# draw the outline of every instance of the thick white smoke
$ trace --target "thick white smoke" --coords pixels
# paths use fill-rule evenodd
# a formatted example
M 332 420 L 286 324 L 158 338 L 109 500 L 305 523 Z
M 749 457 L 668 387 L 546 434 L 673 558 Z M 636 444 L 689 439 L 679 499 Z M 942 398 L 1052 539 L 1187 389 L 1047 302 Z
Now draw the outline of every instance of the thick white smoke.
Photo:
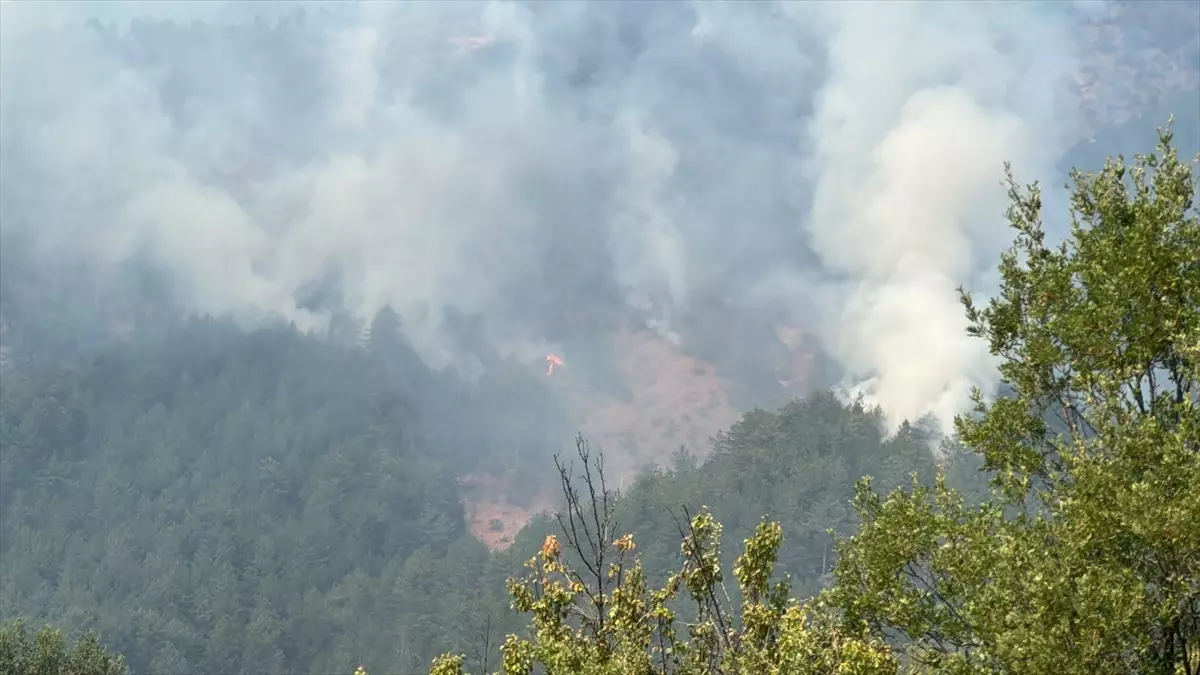
M 700 292 L 771 299 L 788 307 L 822 337 L 857 385 L 896 422 L 933 412 L 948 422 L 973 386 L 991 387 L 996 375 L 976 343 L 967 339 L 954 287 L 979 284 L 1003 240 L 1002 162 L 1012 160 L 1022 178 L 1044 178 L 1069 141 L 1072 101 L 1066 79 L 1075 57 L 1066 5 L 1025 3 L 535 4 L 455 2 L 310 5 L 304 23 L 231 38 L 231 24 L 249 32 L 254 20 L 297 22 L 284 3 L 75 3 L 34 8 L 4 5 L 0 145 L 6 162 L 4 196 L 17 204 L 3 228 L 36 231 L 44 256 L 83 256 L 113 265 L 144 259 L 170 270 L 181 302 L 197 311 L 242 317 L 282 316 L 311 331 L 325 328 L 330 310 L 305 306 L 304 290 L 333 278 L 341 292 L 343 309 L 365 321 L 384 305 L 395 308 L 422 354 L 439 366 L 451 358 L 441 333 L 446 308 L 485 314 L 498 338 L 539 342 L 538 316 L 569 290 L 583 307 L 603 293 L 583 270 L 601 267 L 622 300 L 645 311 L 647 323 L 677 340 L 671 321 Z M 130 23 L 131 16 L 174 13 L 175 29 Z M 115 23 L 105 32 L 82 26 L 92 16 Z M 212 21 L 205 43 L 192 19 Z M 176 45 L 172 31 L 194 31 Z
M 828 46 L 830 72 L 808 130 L 815 144 L 811 167 L 816 181 L 808 229 L 813 247 L 829 268 L 853 281 L 841 311 L 827 320 L 828 339 L 848 368 L 853 388 L 884 409 L 892 425 L 933 413 L 946 425 L 968 404 L 972 387 L 992 391 L 998 375 L 980 341 L 969 338 L 956 286 L 978 284 L 979 261 L 993 265 L 1003 236 L 1004 191 L 999 167 L 1011 160 L 1025 180 L 1052 178 L 1053 163 L 1066 148 L 1066 131 L 1072 128 L 1068 86 L 1073 52 L 1069 25 L 1027 4 L 897 3 L 848 3 L 824 7 L 833 34 Z

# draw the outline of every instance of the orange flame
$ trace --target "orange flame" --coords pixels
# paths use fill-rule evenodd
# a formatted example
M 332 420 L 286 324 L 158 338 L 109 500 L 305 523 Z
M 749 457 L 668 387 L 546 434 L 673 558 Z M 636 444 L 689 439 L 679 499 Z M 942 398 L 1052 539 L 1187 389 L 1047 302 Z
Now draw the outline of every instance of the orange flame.
M 548 363 L 547 377 L 553 374 L 555 366 L 564 366 L 565 364 L 561 357 L 554 354 L 549 354 L 545 357 Z

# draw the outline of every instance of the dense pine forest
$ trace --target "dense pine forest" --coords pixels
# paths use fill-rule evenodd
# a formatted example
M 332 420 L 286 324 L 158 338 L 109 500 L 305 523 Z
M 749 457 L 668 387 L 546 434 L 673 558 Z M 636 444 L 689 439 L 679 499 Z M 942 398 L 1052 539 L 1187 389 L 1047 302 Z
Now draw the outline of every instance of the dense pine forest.
M 239 672 L 253 664 L 264 672 L 336 672 L 359 660 L 406 672 L 426 665 L 440 651 L 471 649 L 482 626 L 512 626 L 503 580 L 552 527 L 547 521 L 531 523 L 508 552 L 491 553 L 468 531 L 455 472 L 464 463 L 487 464 L 475 449 L 530 441 L 498 438 L 505 426 L 485 420 L 530 413 L 486 405 L 486 389 L 470 399 L 403 349 L 375 331 L 364 348 L 334 348 L 284 328 L 247 334 L 216 321 L 180 323 L 157 348 L 128 344 L 106 350 L 84 363 L 30 376 L 6 375 L 2 407 L 4 611 L 103 635 L 136 672 Z M 849 502 L 855 477 L 871 474 L 884 486 L 903 485 L 914 470 L 927 479 L 934 474 L 928 436 L 912 427 L 885 441 L 878 415 L 820 394 L 777 411 L 754 411 L 718 439 L 706 462 L 679 451 L 672 466 L 643 475 L 625 487 L 617 519 L 641 536 L 649 568 L 657 578 L 673 567 L 677 545 L 672 510 L 710 505 L 736 538 L 750 532 L 764 513 L 788 523 L 781 563 L 806 592 L 826 582 L 834 557 L 828 529 L 848 533 L 854 521 Z M 553 446 L 542 446 L 544 469 L 527 480 L 553 479 Z
M 1068 185 L 1029 184 L 1022 163 L 987 165 L 987 179 L 1008 191 L 994 218 L 1002 252 L 980 263 L 956 299 L 966 335 L 1000 377 L 947 418 L 896 419 L 885 406 L 845 387 L 852 365 L 820 324 L 819 274 L 866 285 L 800 241 L 792 201 L 808 206 L 816 189 L 773 186 L 796 158 L 773 152 L 821 102 L 779 92 L 771 76 L 829 67 L 838 54 L 777 63 L 755 51 L 818 37 L 778 37 L 773 9 L 737 25 L 763 42 L 729 36 L 667 2 L 644 10 L 484 12 L 486 28 L 534 25 L 546 35 L 494 41 L 453 15 L 422 38 L 364 30 L 361 17 L 335 6 L 270 21 L 93 21 L 55 33 L 7 29 L 5 85 L 0 158 L 0 675 L 318 674 L 571 675 L 1200 674 L 1200 214 L 1198 210 L 1200 13 L 1179 2 L 1139 15 L 1136 3 L 1114 3 L 1079 29 L 1090 60 L 1079 76 L 1086 97 L 1056 166 Z M 593 221 L 655 223 L 693 218 L 687 312 L 649 291 L 639 245 L 607 238 L 637 230 Z M 484 224 L 420 248 L 476 214 L 426 176 L 468 183 Z M 626 97 L 665 128 L 662 137 L 607 119 Z M 925 317 L 924 297 L 901 296 L 879 311 L 905 320 L 877 326 L 881 334 Z M 895 370 L 912 375 L 950 355 L 924 344 Z M 628 141 L 644 165 L 586 154 Z M 333 197 L 391 170 L 363 203 Z M 58 60 L 72 80 L 41 86 L 37 68 Z M 258 219 L 252 229 L 209 243 L 206 229 Z M 190 218 L 172 199 L 215 218 L 172 239 Z M 450 271 L 427 260 L 442 248 L 467 251 Z M 434 143 L 405 145 L 409 127 L 444 132 Z M 701 44 L 685 60 L 670 55 L 684 33 Z M 652 190 L 644 164 L 679 172 Z M 581 159 L 526 139 L 546 133 Z M 776 284 L 778 259 L 806 273 Z M 404 224 L 420 234 L 377 251 Z M 268 250 L 238 268 L 238 246 Z M 398 203 L 431 222 L 399 222 Z M 41 128 L 39 108 L 68 111 Z M 46 43 L 45 63 L 18 47 Z M 188 180 L 139 186 L 158 173 Z M 354 70 L 366 54 L 374 60 L 370 78 Z M 799 298 L 761 300 L 767 286 Z M 406 61 L 415 41 L 433 56 Z M 324 211 L 297 199 L 311 188 Z M 757 223 L 735 237 L 726 222 Z

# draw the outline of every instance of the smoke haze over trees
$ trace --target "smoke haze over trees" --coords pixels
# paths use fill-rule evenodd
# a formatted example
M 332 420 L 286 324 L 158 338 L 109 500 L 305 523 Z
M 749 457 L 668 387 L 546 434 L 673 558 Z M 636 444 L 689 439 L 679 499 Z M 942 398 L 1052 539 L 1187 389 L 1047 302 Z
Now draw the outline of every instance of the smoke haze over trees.
M 92 630 L 136 672 L 348 672 L 361 661 L 381 672 L 426 668 L 442 652 L 473 654 L 484 625 L 497 636 L 521 628 L 502 583 L 556 526 L 538 513 L 559 506 L 552 456 L 581 430 L 604 453 L 625 529 L 634 532 L 654 584 L 677 564 L 678 528 L 667 507 L 708 505 L 737 543 L 767 514 L 783 528 L 778 564 L 804 597 L 830 585 L 837 556 L 826 531 L 855 532 L 854 481 L 871 474 L 878 490 L 932 479 L 937 459 L 972 500 L 988 495 L 974 455 L 938 449 L 956 414 L 970 410 L 970 390 L 1012 395 L 984 341 L 968 337 L 957 286 L 987 298 L 999 288 L 995 263 L 1012 238 L 1005 222 L 1004 161 L 1025 181 L 1042 181 L 1048 241 L 1070 233 L 1064 181 L 1071 166 L 1097 170 L 1108 155 L 1146 151 L 1169 114 L 1181 158 L 1200 153 L 1200 7 L 1195 2 L 845 3 L 525 3 L 119 2 L 0 3 L 0 616 L 57 624 L 73 640 Z
M 534 362 L 624 318 L 686 344 L 703 342 L 686 320 L 714 306 L 753 315 L 755 321 L 801 328 L 825 346 L 846 386 L 862 390 L 897 423 L 933 412 L 949 420 L 973 385 L 992 386 L 994 366 L 963 338 L 953 290 L 960 282 L 986 288 L 982 272 L 1001 246 L 996 167 L 1008 159 L 1042 180 L 1057 182 L 1056 162 L 1096 130 L 1085 111 L 1132 97 L 1122 80 L 1130 56 L 1154 51 L 1140 95 L 1150 101 L 1195 84 L 1192 76 L 1157 81 L 1195 58 L 1195 41 L 1159 46 L 1157 26 L 1194 20 L 1186 3 L 845 4 L 789 3 L 737 7 L 715 3 L 399 3 L 181 3 L 5 4 L 3 125 L 5 261 L 68 271 L 108 308 L 129 297 L 129 284 L 197 313 L 229 314 L 249 327 L 277 317 L 316 332 L 369 323 L 382 306 L 394 308 L 423 360 L 475 375 L 479 359 L 454 343 L 450 312 L 478 315 L 483 337 Z M 109 323 L 130 321 L 132 310 L 107 309 Z M 1127 26 L 1112 54 L 1109 27 Z M 597 359 L 581 347 L 567 361 Z M 1198 123 L 1180 121 L 1182 142 Z

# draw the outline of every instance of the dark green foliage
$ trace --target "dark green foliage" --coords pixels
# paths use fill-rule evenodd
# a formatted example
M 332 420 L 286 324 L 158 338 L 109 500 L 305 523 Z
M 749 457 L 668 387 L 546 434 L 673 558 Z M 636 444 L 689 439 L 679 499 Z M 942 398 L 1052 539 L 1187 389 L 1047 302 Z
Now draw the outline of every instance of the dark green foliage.
M 365 349 L 324 344 L 284 328 L 247 333 L 219 321 L 182 323 L 161 342 L 114 347 L 80 364 L 33 375 L 5 373 L 0 413 L 0 595 L 0 614 L 51 620 L 69 630 L 97 630 L 140 672 L 216 672 L 336 671 L 369 653 L 409 669 L 423 666 L 447 636 L 471 635 L 480 618 L 463 611 L 486 606 L 487 592 L 504 593 L 487 550 L 468 533 L 455 479 L 464 466 L 488 460 L 486 437 L 501 447 L 540 442 L 530 431 L 543 429 L 544 401 L 510 397 L 521 377 L 536 378 L 538 373 L 509 369 L 506 382 L 480 382 L 468 391 L 424 367 L 399 334 L 376 331 Z M 511 416 L 508 431 L 473 422 L 495 417 L 497 408 Z
M 128 672 L 122 657 L 105 650 L 94 633 L 89 633 L 69 647 L 60 630 L 45 625 L 34 636 L 29 633 L 23 620 L 19 619 L 0 625 L 0 675 L 123 675 Z

